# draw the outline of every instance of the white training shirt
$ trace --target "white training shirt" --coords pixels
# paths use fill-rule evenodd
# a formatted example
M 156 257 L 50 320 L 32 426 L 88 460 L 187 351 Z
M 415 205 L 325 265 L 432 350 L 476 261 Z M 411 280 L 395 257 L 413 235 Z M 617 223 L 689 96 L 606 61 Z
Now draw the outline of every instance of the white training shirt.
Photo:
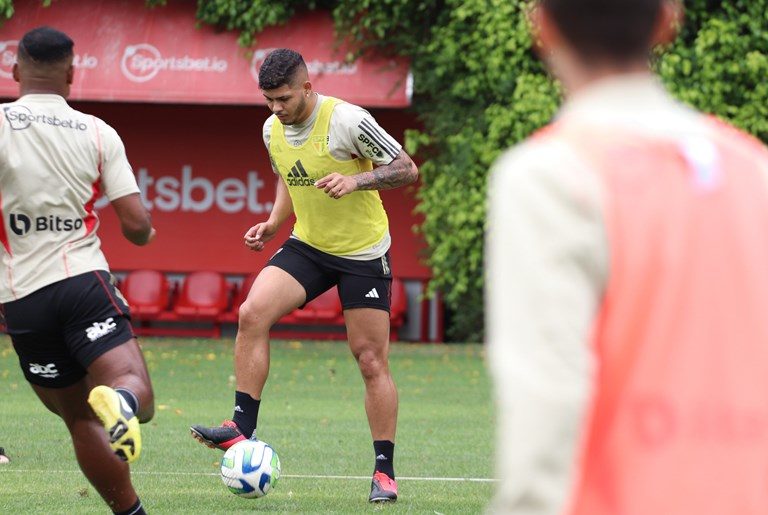
M 62 96 L 51 94 L 29 94 L 14 102 L 2 105 L 0 121 L 0 212 L 2 219 L 0 238 L 3 247 L 2 266 L 0 273 L 0 303 L 19 299 L 45 286 L 72 276 L 95 270 L 109 270 L 97 233 L 99 221 L 93 205 L 103 192 L 110 201 L 140 191 L 125 154 L 124 145 L 114 129 L 101 120 L 71 108 Z
M 489 186 L 489 228 L 486 238 L 486 314 L 488 365 L 495 384 L 498 425 L 496 467 L 499 483 L 489 513 L 548 515 L 563 512 L 577 477 L 576 456 L 579 440 L 593 391 L 597 364 L 590 343 L 609 271 L 609 245 L 605 216 L 607 195 L 596 171 L 570 144 L 561 140 L 532 138 L 503 154 L 494 165 Z M 563 106 L 557 118 L 588 127 L 601 127 L 674 142 L 709 135 L 702 116 L 674 100 L 650 74 L 642 73 L 604 79 L 579 92 Z
M 328 148 L 332 157 L 344 161 L 364 157 L 371 160 L 376 166 L 386 165 L 392 162 L 403 147 L 383 129 L 379 125 L 371 114 L 361 107 L 345 102 L 341 102 L 335 106 L 330 120 Z M 325 96 L 317 94 L 317 100 L 310 118 L 299 124 L 284 126 L 285 137 L 288 143 L 298 147 L 304 144 L 310 136 Z M 369 249 L 354 255 L 344 255 L 345 258 L 359 260 L 370 260 L 377 259 L 385 255 L 391 244 L 391 236 L 388 230 L 382 240 Z M 263 128 L 263 139 L 268 151 L 273 123 L 278 118 L 274 114 L 265 121 Z

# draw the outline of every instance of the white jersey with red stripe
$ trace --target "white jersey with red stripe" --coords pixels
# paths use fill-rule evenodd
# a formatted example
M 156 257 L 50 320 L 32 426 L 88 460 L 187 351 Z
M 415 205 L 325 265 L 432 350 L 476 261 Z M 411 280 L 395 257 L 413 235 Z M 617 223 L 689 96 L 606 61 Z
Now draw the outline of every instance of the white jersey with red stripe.
M 28 94 L 14 102 L 2 105 L 0 121 L 0 212 L 2 219 L 0 230 L 3 258 L 0 273 L 0 303 L 17 300 L 47 285 L 85 272 L 109 269 L 97 235 L 99 220 L 94 208 L 95 201 L 104 193 L 110 201 L 140 191 L 126 157 L 123 143 L 115 130 L 101 120 L 71 108 L 61 96 L 50 94 Z

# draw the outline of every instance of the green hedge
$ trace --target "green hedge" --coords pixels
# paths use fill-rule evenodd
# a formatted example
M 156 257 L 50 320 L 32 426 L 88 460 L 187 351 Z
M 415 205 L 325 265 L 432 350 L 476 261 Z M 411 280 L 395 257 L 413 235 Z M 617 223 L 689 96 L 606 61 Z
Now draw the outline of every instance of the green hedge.
M 690 4 L 687 25 L 676 45 L 659 60 L 658 69 L 668 86 L 678 98 L 704 111 L 717 114 L 768 143 L 768 33 L 768 0 L 727 0 L 715 2 L 711 0 L 692 0 Z
M 442 291 L 450 313 L 449 337 L 461 341 L 482 340 L 483 242 L 487 169 L 500 152 L 548 122 L 560 101 L 558 88 L 547 76 L 532 52 L 524 13 L 530 3 L 526 0 L 348 0 L 304 2 L 292 1 L 198 0 L 198 17 L 200 21 L 240 32 L 240 42 L 248 46 L 264 27 L 286 23 L 297 9 L 331 9 L 340 38 L 355 42 L 362 53 L 371 50 L 411 56 L 415 82 L 414 108 L 425 127 L 422 132 L 409 132 L 406 146 L 423 160 L 419 210 L 426 218 L 420 229 L 430 248 L 428 262 L 434 271 L 433 289 Z M 768 142 L 768 0 L 686 0 L 687 22 L 677 43 L 660 57 L 656 63 L 661 76 L 677 97 L 698 108 L 719 115 Z M 0 14 L 11 15 L 12 1 L 0 0 Z M 162 0 L 148 0 L 147 4 L 162 5 Z

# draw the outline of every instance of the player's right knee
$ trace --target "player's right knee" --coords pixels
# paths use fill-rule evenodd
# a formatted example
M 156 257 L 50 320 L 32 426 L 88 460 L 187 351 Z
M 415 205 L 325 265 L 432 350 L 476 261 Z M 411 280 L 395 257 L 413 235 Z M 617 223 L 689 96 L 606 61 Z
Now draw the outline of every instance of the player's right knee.
M 365 380 L 375 379 L 387 373 L 388 367 L 387 360 L 378 353 L 371 350 L 367 350 L 355 355 L 361 374 Z
M 239 312 L 239 326 L 241 329 L 252 330 L 268 330 L 272 324 L 266 315 L 266 309 L 260 303 L 246 300 L 240 307 Z

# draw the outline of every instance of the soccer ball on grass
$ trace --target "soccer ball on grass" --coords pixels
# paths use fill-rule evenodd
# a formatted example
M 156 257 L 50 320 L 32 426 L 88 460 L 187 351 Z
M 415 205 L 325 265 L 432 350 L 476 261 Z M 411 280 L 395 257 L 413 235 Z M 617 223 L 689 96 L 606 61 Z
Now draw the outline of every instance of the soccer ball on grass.
M 226 451 L 221 461 L 221 479 L 233 494 L 245 498 L 255 498 L 262 497 L 275 487 L 280 475 L 280 461 L 278 455 L 269 445 L 261 441 L 248 439 L 237 443 Z

